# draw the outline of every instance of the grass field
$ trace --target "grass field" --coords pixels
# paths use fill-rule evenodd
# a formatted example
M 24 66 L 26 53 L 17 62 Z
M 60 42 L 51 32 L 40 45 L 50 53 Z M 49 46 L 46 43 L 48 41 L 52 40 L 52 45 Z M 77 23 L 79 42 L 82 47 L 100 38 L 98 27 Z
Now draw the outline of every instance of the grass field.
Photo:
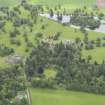
M 96 0 L 46 0 L 48 1 L 44 0 L 30 0 L 30 1 L 42 4 L 51 5 L 49 6 L 54 5 L 60 4 L 63 5 L 61 4 L 65 5 L 63 4 L 67 5 L 65 4 L 74 5 L 78 5 L 78 3 L 80 7 L 81 6 L 85 5 L 90 6 L 95 4 Z
M 72 12 L 74 9 L 79 8 L 83 8 L 85 5 L 87 8 L 86 12 L 87 11 L 88 12 L 92 12 L 93 10 L 93 6 L 94 8 L 96 4 L 96 0 L 28 0 L 31 1 L 33 3 L 44 5 L 47 5 L 52 8 L 60 4 L 62 6 L 61 11 L 63 11 L 65 7 L 65 10 L 66 8 L 68 12 Z M 101 9 L 103 8 L 99 9 L 98 11 L 94 11 L 94 12 L 98 12 L 101 13 L 99 12 L 105 13 L 105 9 Z
M 77 6 L 79 7 L 80 6 L 84 6 L 84 5 L 88 6 L 92 6 L 95 5 L 95 1 L 97 0 L 28 0 L 29 2 L 32 1 L 31 2 L 45 5 L 54 6 L 59 4 L 64 5 L 66 5 L 66 7 L 69 3 L 69 6 L 74 6 L 72 5 Z M 10 6 L 14 5 L 15 3 L 15 5 L 21 1 L 22 0 L 0 0 L 0 5 L 5 6 L 9 5 Z
M 39 89 L 35 89 L 31 88 L 30 90 L 31 92 L 32 100 L 32 104 L 35 105 L 105 105 L 105 96 L 91 94 L 79 92 L 68 91 L 60 90 L 55 90 Z
M 84 35 L 82 34 L 80 30 L 77 30 L 77 32 L 75 32 L 74 28 L 69 28 L 71 27 L 64 26 L 58 23 L 45 18 L 39 17 L 38 16 L 38 20 L 37 24 L 34 25 L 33 29 L 36 29 L 31 33 L 29 33 L 28 38 L 29 36 L 29 40 L 33 43 L 35 43 L 35 33 L 42 32 L 44 35 L 44 37 L 53 35 L 57 32 L 61 32 L 61 35 L 60 40 L 74 39 L 78 37 L 81 39 L 83 39 Z M 25 31 L 23 26 L 18 29 L 21 31 L 21 34 L 16 37 L 16 39 L 20 40 L 21 44 L 21 46 L 12 45 L 10 42 L 10 39 L 8 33 L 10 30 L 13 30 L 13 27 L 11 22 L 7 22 L 5 28 L 7 32 L 7 34 L 4 35 L 4 33 L 0 33 L 0 44 L 5 44 L 7 46 L 15 49 L 15 52 L 23 55 L 26 55 L 25 50 L 26 50 L 26 46 L 24 40 L 24 36 L 23 38 L 22 32 Z M 83 56 L 86 57 L 88 56 L 86 55 L 92 55 L 93 59 L 93 60 L 97 60 L 99 63 L 103 61 L 105 57 L 104 50 L 105 52 L 105 48 L 103 47 L 100 48 L 96 48 L 93 50 L 88 50 L 90 51 L 83 50 Z M 71 7 L 77 4 L 81 4 L 80 2 L 81 0 L 77 1 L 79 0 L 57 0 L 55 3 L 54 0 L 48 0 L 45 2 L 45 0 L 30 0 L 36 3 L 43 3 L 44 1 L 44 3 L 53 4 L 60 3 L 61 5 L 61 3 L 66 6 L 67 6 L 67 8 Z M 88 38 L 89 36 L 89 40 L 97 40 L 95 39 L 99 37 L 101 38 L 105 36 L 105 34 L 93 32 L 94 31 L 89 31 L 88 34 L 89 32 Z M 19 0 L 7 0 L 9 1 L 4 0 L 0 0 L 0 5 L 10 5 L 10 6 L 14 4 L 17 4 Z M 24 9 L 21 9 L 22 13 L 22 17 L 26 18 L 28 14 Z M 90 2 L 90 4 L 95 2 L 95 0 L 82 0 L 83 2 L 87 4 L 87 3 L 89 4 Z M 1 67 L 4 63 L 5 66 L 4 61 L 5 63 L 5 58 L 1 57 L 0 60 L 0 64 L 2 64 Z M 46 26 L 44 30 L 40 28 L 43 26 L 41 25 L 45 25 Z M 42 20 L 44 21 L 41 21 Z M 30 50 L 31 52 L 31 49 Z
M 101 47 L 101 48 L 96 47 L 95 49 L 91 50 L 83 50 L 83 53 L 82 53 L 84 57 L 88 57 L 86 56 L 91 55 L 93 60 L 95 60 L 99 62 L 100 63 L 104 62 L 102 61 L 105 60 L 105 47 Z
M 0 6 L 13 6 L 18 4 L 19 2 L 19 0 L 0 0 Z

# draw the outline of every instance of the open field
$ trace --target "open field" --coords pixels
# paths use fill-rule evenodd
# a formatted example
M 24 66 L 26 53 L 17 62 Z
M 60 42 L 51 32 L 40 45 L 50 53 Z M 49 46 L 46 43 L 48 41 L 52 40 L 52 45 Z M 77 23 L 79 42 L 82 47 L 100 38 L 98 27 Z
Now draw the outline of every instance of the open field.
M 80 7 L 88 6 L 87 12 L 88 11 L 90 11 L 91 13 L 92 9 L 91 7 L 92 7 L 96 4 L 96 0 L 54 0 L 56 1 L 52 0 L 46 0 L 48 1 L 44 0 L 27 0 L 30 2 L 38 4 L 47 5 L 51 7 L 55 6 L 60 4 L 62 7 L 63 8 L 65 8 L 69 11 L 73 10 L 77 8 L 82 8 Z M 21 0 L 0 0 L 0 6 L 13 6 L 17 5 L 20 1 Z M 105 9 L 101 9 L 98 11 L 105 13 Z
M 19 0 L 0 0 L 0 6 L 13 6 L 18 4 L 19 2 Z
M 64 4 L 62 5 L 66 4 L 65 5 L 69 4 L 69 6 L 72 5 L 85 6 L 84 5 L 90 6 L 94 5 L 96 0 L 46 0 L 48 1 L 42 0 L 29 0 L 36 3 L 50 5 L 50 6 L 53 5 L 62 4 L 60 5 Z M 78 5 L 78 4 L 79 4 L 80 5 Z
M 64 6 L 71 6 L 73 6 L 71 7 L 76 6 L 80 7 L 86 5 L 87 6 L 91 6 L 95 5 L 95 1 L 97 0 L 46 0 L 48 1 L 44 0 L 28 0 L 29 2 L 32 1 L 31 2 L 45 5 L 54 6 L 60 4 Z M 15 5 L 13 4 L 17 5 L 18 2 L 19 4 L 20 0 L 0 0 L 0 5 L 5 6 L 9 5 L 10 6 Z M 82 2 L 82 3 L 81 4 L 81 2 Z M 70 5 L 68 5 L 68 4 L 69 4 Z
M 95 7 L 96 3 L 96 0 L 46 0 L 48 1 L 44 0 L 28 0 L 31 1 L 33 3 L 44 5 L 46 5 L 52 8 L 60 4 L 62 8 L 61 9 L 60 11 L 63 11 L 64 9 L 64 8 L 69 12 L 71 12 L 77 8 L 83 8 L 85 5 L 87 8 L 86 12 L 87 11 L 88 12 L 92 12 L 94 7 Z M 101 9 L 103 8 L 101 8 L 97 11 L 94 10 L 94 12 L 105 13 L 105 8 Z
M 68 91 L 60 90 L 55 90 L 39 89 L 35 89 L 31 88 L 30 91 L 31 91 L 32 99 L 32 104 L 35 105 L 105 105 L 105 96 L 91 94 L 79 92 Z
M 96 47 L 95 49 L 91 50 L 83 50 L 83 56 L 86 57 L 89 55 L 91 55 L 93 60 L 95 60 L 99 62 L 100 63 L 104 62 L 102 61 L 105 60 L 105 47 L 101 47 L 101 48 Z

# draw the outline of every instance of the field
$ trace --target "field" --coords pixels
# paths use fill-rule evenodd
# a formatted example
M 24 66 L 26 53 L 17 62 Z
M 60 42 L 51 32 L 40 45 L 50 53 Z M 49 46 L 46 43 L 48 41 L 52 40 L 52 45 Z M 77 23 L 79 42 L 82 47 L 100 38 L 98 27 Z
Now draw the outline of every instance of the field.
M 105 96 L 91 94 L 79 92 L 67 91 L 61 90 L 57 90 L 53 91 L 55 90 L 41 89 L 35 89 L 31 88 L 30 91 L 31 91 L 32 99 L 32 104 L 35 105 L 105 105 Z
M 46 0 L 48 1 L 42 0 L 32 0 L 30 1 L 35 2 L 40 4 L 53 5 L 61 4 L 62 6 L 62 4 L 65 5 L 63 4 L 68 5 L 66 4 L 73 5 L 78 5 L 78 3 L 80 7 L 81 6 L 85 5 L 90 6 L 94 5 L 96 0 Z
M 31 1 L 33 3 L 44 5 L 46 5 L 52 7 L 52 8 L 60 4 L 62 6 L 61 11 L 65 10 L 64 9 L 64 8 L 68 10 L 66 11 L 72 12 L 74 9 L 79 8 L 83 8 L 84 6 L 88 7 L 87 10 L 87 12 L 92 12 L 94 7 L 95 7 L 96 3 L 96 0 L 46 0 L 48 1 L 44 0 L 28 0 Z M 102 9 L 98 10 L 99 14 L 100 12 L 105 13 L 105 9 L 100 8 Z M 95 12 L 97 12 L 96 10 Z
M 104 58 L 105 58 L 104 54 L 105 52 L 105 48 L 104 47 L 98 48 L 99 47 L 96 48 L 92 50 L 83 50 L 83 56 L 86 57 L 89 55 L 91 55 L 93 60 L 95 60 L 99 62 L 100 63 L 104 62 L 101 60 L 105 60 Z
M 0 0 L 0 6 L 13 6 L 18 4 L 19 2 L 19 0 Z

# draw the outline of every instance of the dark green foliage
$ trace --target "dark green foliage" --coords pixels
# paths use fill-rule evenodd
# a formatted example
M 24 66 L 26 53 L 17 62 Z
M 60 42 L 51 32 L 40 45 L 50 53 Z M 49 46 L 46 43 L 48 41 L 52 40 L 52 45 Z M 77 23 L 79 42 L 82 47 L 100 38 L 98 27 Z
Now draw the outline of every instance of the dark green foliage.
M 68 68 L 68 69 L 60 71 L 57 76 L 57 79 L 58 83 L 63 84 L 65 84 L 67 89 L 74 90 L 89 92 L 90 92 L 98 94 L 105 94 L 105 89 L 104 91 L 105 85 L 105 65 L 96 65 L 98 66 L 94 65 L 86 64 L 80 65 L 80 64 L 78 65 L 73 65 Z
M 87 56 L 89 57 L 87 59 L 83 59 L 81 58 L 81 54 L 79 48 L 76 48 L 76 46 L 66 45 L 66 47 L 63 43 L 55 44 L 51 45 L 50 43 L 41 42 L 41 43 L 36 46 L 38 47 L 35 47 L 26 62 L 25 69 L 28 79 L 29 80 L 31 81 L 33 87 L 48 88 L 58 88 L 60 87 L 70 90 L 82 91 L 95 93 L 98 94 L 105 94 L 105 89 L 104 91 L 105 85 L 105 66 L 104 64 L 100 65 L 96 64 L 97 63 L 91 64 L 89 63 L 92 58 L 91 56 Z M 52 67 L 57 69 L 57 74 L 55 78 L 54 79 L 52 78 L 46 79 L 46 78 L 43 73 L 46 68 L 49 68 L 47 67 Z
M 21 78 L 22 74 L 21 71 L 23 70 L 21 70 L 17 67 L 13 67 L 5 69 L 0 69 L 0 103 L 3 103 L 0 105 L 14 105 L 10 103 L 12 102 L 12 99 L 16 97 L 18 92 L 20 91 L 24 91 L 26 87 L 25 86 L 24 79 Z
M 79 57 L 80 51 L 76 51 L 78 50 L 74 47 L 76 46 L 66 45 L 62 43 L 62 42 L 58 44 L 52 45 L 49 44 L 51 43 L 42 42 L 35 48 L 34 48 L 29 58 L 27 59 L 26 64 L 26 73 L 28 76 L 32 75 L 30 76 L 34 75 L 35 71 L 37 74 L 40 67 L 41 69 L 43 66 L 43 69 L 48 66 L 54 66 L 63 67 L 63 68 L 69 65 L 69 64 L 76 63 L 79 61 Z
M 0 45 L 0 56 L 7 56 L 13 53 L 14 53 L 14 49 L 12 48 L 7 47 L 3 45 Z
M 88 14 L 83 12 L 82 10 L 78 9 L 76 10 L 75 10 L 71 17 L 70 23 L 77 26 L 81 26 L 87 28 L 89 28 L 93 30 L 96 28 L 98 28 L 100 25 L 100 21 L 99 20 L 95 20 L 94 17 L 94 15 L 92 14 Z
M 14 45 L 20 46 L 21 44 L 20 40 L 14 39 L 12 39 L 10 40 L 11 44 L 16 44 Z

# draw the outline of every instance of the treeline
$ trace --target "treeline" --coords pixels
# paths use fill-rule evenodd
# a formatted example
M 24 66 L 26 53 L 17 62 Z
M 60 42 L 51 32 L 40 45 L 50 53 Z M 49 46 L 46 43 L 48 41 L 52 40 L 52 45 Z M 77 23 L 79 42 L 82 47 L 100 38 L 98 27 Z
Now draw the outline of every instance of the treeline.
M 105 94 L 105 66 L 104 64 L 100 65 L 88 64 L 80 64 L 76 65 L 71 65 L 69 66 L 65 69 L 60 70 L 60 73 L 59 71 L 56 78 L 57 84 L 59 84 L 63 85 L 66 89 L 71 90 L 81 91 L 94 93 L 97 94 Z
M 97 20 L 93 18 L 95 18 L 94 13 L 92 13 L 90 14 L 84 11 L 85 9 L 84 10 L 78 9 L 77 8 L 74 12 L 74 14 L 73 12 L 70 20 L 70 22 L 71 24 L 85 28 L 89 28 L 93 30 L 99 27 L 100 25 L 101 24 L 99 19 Z M 99 18 L 99 16 L 97 16 L 95 17 Z
M 66 89 L 71 90 L 81 91 L 90 92 L 98 94 L 105 94 L 105 66 L 103 61 L 103 64 L 99 65 L 97 63 L 93 64 L 90 64 L 85 58 L 85 60 L 81 58 L 81 49 L 78 47 L 74 45 L 66 44 L 65 46 L 65 44 L 61 42 L 61 43 L 54 44 L 42 42 L 36 46 L 31 53 L 29 58 L 27 58 L 26 62 L 25 69 L 27 76 L 28 79 L 31 83 L 33 87 L 48 88 L 61 88 L 61 87 Z M 44 74 L 46 68 L 55 68 L 57 71 L 55 78 L 46 78 L 46 76 Z

